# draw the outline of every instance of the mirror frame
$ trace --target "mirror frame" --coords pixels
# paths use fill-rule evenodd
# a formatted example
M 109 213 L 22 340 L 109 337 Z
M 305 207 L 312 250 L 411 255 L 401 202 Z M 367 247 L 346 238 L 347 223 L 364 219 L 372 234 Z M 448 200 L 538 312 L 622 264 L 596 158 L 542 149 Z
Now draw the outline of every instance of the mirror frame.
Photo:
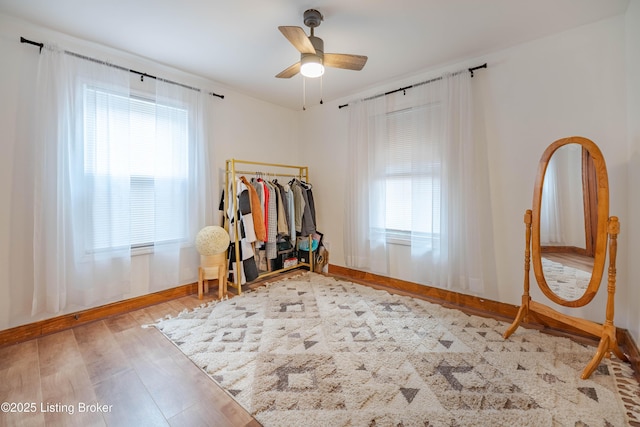
M 592 141 L 586 138 L 574 136 L 558 140 L 551 144 L 544 152 L 539 163 L 535 184 L 533 198 L 532 221 L 532 262 L 537 283 L 542 292 L 552 301 L 557 304 L 568 307 L 581 307 L 593 300 L 600 286 L 605 266 L 607 250 L 609 213 L 609 190 L 607 170 L 604 158 L 598 146 Z M 584 293 L 578 300 L 567 300 L 560 297 L 551 290 L 544 276 L 542 265 L 542 254 L 540 238 L 540 220 L 542 193 L 546 171 L 550 159 L 557 149 L 568 144 L 577 144 L 587 150 L 593 160 L 597 178 L 597 229 L 593 268 L 590 281 Z

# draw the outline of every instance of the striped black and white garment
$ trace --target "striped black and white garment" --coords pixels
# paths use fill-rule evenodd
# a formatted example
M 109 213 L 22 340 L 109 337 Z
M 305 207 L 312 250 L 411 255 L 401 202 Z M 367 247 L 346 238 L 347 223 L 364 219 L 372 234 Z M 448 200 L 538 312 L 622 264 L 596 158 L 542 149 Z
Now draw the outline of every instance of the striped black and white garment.
M 229 249 L 229 279 L 237 283 L 236 276 L 238 269 L 241 273 L 240 280 L 240 285 L 255 280 L 258 276 L 258 272 L 252 243 L 257 240 L 254 227 L 249 192 L 247 187 L 240 179 L 236 179 L 236 197 L 229 197 L 229 205 L 226 213 L 229 223 L 229 231 L 231 243 Z M 238 232 L 239 242 L 236 241 L 235 224 L 236 218 L 238 218 Z M 238 245 L 240 256 L 239 266 L 236 261 L 236 245 Z M 233 194 L 233 188 L 231 182 L 227 194 Z

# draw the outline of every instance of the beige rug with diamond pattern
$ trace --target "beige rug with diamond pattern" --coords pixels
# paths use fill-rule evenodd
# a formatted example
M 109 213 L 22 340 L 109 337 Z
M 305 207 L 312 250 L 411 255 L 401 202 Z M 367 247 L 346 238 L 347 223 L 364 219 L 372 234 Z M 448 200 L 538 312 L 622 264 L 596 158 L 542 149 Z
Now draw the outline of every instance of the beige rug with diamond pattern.
M 418 299 L 397 295 L 324 275 L 305 273 L 300 276 L 271 283 L 239 296 L 159 321 L 155 326 L 265 426 L 536 426 L 631 426 L 639 419 L 640 408 L 632 403 L 638 401 L 639 389 L 629 365 L 615 360 L 605 359 L 589 380 L 580 380 L 580 373 L 595 352 L 594 348 L 520 327 L 507 341 L 501 337 L 509 324 L 469 315 Z

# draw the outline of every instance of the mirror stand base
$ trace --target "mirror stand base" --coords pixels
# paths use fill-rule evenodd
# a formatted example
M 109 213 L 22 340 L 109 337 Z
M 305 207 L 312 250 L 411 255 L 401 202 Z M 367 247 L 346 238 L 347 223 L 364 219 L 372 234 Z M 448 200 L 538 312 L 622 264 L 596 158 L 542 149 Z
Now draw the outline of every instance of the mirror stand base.
M 629 357 L 621 351 L 616 338 L 616 328 L 611 321 L 607 321 L 604 325 L 587 320 L 570 316 L 559 312 L 543 304 L 532 301 L 529 295 L 522 295 L 523 303 L 520 307 L 517 316 L 511 325 L 502 336 L 505 339 L 509 338 L 522 323 L 527 321 L 528 314 L 535 313 L 556 320 L 586 332 L 596 337 L 600 337 L 600 341 L 596 353 L 589 363 L 582 372 L 581 379 L 587 379 L 593 373 L 605 356 L 610 357 L 612 352 L 619 359 L 625 362 L 629 362 Z
M 511 326 L 507 329 L 503 335 L 503 339 L 508 339 L 528 316 L 529 312 L 529 303 L 531 300 L 530 296 L 526 294 L 522 296 L 522 304 L 519 309 L 516 317 Z
M 581 377 L 583 379 L 588 379 L 590 376 L 598 366 L 603 358 L 604 357 L 610 358 L 612 353 L 614 353 L 618 359 L 627 362 L 629 361 L 629 357 L 621 351 L 618 345 L 616 337 L 616 327 L 612 324 L 606 324 L 602 326 L 602 333 L 599 345 L 595 355 L 583 371 Z

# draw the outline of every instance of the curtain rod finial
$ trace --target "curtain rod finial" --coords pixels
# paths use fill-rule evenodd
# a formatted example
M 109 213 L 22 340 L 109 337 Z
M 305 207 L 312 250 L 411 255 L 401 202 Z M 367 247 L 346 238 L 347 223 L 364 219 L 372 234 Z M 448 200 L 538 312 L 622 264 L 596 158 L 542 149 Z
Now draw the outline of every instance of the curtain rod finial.
M 468 70 L 470 73 L 472 79 L 474 76 L 474 71 L 479 69 L 486 68 L 487 68 L 487 63 L 485 63 L 481 65 L 476 67 L 470 68 Z

